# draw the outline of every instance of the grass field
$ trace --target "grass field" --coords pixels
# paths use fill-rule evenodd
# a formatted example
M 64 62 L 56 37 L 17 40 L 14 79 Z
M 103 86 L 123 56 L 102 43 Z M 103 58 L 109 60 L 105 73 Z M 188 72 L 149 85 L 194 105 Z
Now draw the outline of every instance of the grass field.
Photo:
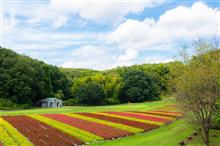
M 195 146 L 199 146 L 203 145 L 199 136 L 193 136 L 193 140 L 187 140 L 187 137 L 192 135 L 194 131 L 192 127 L 183 119 L 180 119 L 170 124 L 161 126 L 160 128 L 144 133 L 139 133 L 135 135 L 122 138 L 111 141 L 103 141 L 97 144 L 91 144 L 90 146 L 127 146 L 177 146 L 180 142 L 184 140 L 188 145 Z M 150 102 L 141 103 L 125 104 L 109 106 L 91 106 L 89 107 L 75 106 L 59 108 L 43 108 L 45 109 L 39 108 L 26 110 L 8 111 L 1 111 L 1 115 L 29 115 L 34 114 L 57 113 L 64 113 L 85 112 L 89 112 L 112 111 L 141 111 L 152 110 L 172 104 L 176 104 L 174 98 L 163 98 L 163 100 Z M 211 140 L 211 146 L 216 146 L 220 145 L 220 130 L 211 130 L 210 138 Z M 217 137 L 212 137 L 213 133 L 217 135 Z
M 186 141 L 187 145 L 196 146 L 202 146 L 204 145 L 201 140 L 199 136 L 194 136 L 192 140 L 187 140 L 187 137 L 193 134 L 194 131 L 192 127 L 186 122 L 182 119 L 180 119 L 173 123 L 168 125 L 165 125 L 159 128 L 146 133 L 141 133 L 136 135 L 111 141 L 107 141 L 99 144 L 94 144 L 89 146 L 138 146 L 178 146 L 180 141 Z M 220 130 L 211 130 L 210 138 L 211 138 L 211 146 L 219 146 L 220 144 Z M 214 133 L 218 136 L 216 137 L 212 137 Z
M 168 98 L 164 97 L 163 100 L 159 101 L 146 102 L 142 103 L 136 103 L 124 104 L 108 106 L 85 106 L 87 107 L 81 106 L 66 106 L 62 108 L 37 108 L 24 110 L 0 111 L 0 114 L 3 115 L 18 115 L 35 114 L 56 113 L 64 113 L 83 112 L 91 112 L 110 111 L 129 111 L 127 110 L 134 111 L 143 111 L 157 109 L 158 107 L 162 107 L 166 105 L 172 104 L 176 103 L 175 102 L 174 98 Z

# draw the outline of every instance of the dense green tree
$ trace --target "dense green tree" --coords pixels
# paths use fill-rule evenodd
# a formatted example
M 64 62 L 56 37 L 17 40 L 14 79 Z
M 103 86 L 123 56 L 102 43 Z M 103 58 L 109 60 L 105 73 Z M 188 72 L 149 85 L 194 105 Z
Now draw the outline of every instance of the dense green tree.
M 76 93 L 76 97 L 77 101 L 79 104 L 88 105 L 103 105 L 105 101 L 104 92 L 103 88 L 99 84 L 91 82 L 84 84 L 79 87 Z
M 49 65 L 37 60 L 30 58 L 26 56 L 20 55 L 10 50 L 1 48 L 0 51 L 0 98 L 8 101 L 9 100 L 14 103 L 19 105 L 34 106 L 35 102 L 43 98 L 50 96 L 59 95 L 60 98 L 69 97 L 70 93 L 70 85 L 64 73 L 60 72 L 57 67 Z M 5 100 L 1 100 L 2 103 Z
M 146 74 L 142 71 L 134 70 L 130 70 L 132 71 L 128 71 L 123 75 L 124 83 L 124 87 L 122 93 L 122 94 L 119 99 L 122 102 L 137 102 L 153 100 L 158 100 L 159 98 L 160 92 L 160 88 L 156 83 L 152 77 L 151 75 Z

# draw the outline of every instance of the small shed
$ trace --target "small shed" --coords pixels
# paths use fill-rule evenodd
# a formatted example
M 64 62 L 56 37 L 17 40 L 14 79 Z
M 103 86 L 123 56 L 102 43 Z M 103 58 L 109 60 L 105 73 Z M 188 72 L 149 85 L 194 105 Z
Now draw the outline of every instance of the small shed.
M 43 99 L 37 102 L 37 105 L 40 107 L 48 107 L 53 108 L 62 107 L 63 105 L 63 101 L 59 99 L 50 97 Z

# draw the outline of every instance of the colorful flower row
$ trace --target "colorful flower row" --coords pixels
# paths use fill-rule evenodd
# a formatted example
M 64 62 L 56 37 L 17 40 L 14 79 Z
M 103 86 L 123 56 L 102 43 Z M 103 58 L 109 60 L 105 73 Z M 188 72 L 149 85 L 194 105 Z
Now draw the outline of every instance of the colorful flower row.
M 178 115 L 166 113 L 160 112 L 147 112 L 137 111 L 133 111 L 136 113 L 140 113 L 150 115 L 156 115 L 169 117 L 176 118 L 180 117 L 183 115 Z
M 99 119 L 112 122 L 117 123 L 119 123 L 125 125 L 134 127 L 142 129 L 146 131 L 159 127 L 157 125 L 149 124 L 136 121 L 133 121 L 120 118 L 116 117 L 112 117 L 110 116 L 97 114 L 91 113 L 77 113 L 80 115 L 86 116 Z
M 136 118 L 132 117 L 124 116 L 117 115 L 108 113 L 101 112 L 99 113 L 94 113 L 96 114 L 108 116 L 118 118 L 127 120 L 140 122 L 154 125 L 160 126 L 166 124 L 162 122 L 157 122 L 149 120 Z
M 53 127 L 62 131 L 63 132 L 68 133 L 68 134 L 78 138 L 79 139 L 85 142 L 86 143 L 94 142 L 99 140 L 103 140 L 103 138 L 101 137 L 84 130 L 76 127 L 72 126 L 66 124 L 49 118 L 44 117 L 46 116 L 36 115 L 28 115 L 31 117 L 40 121 Z
M 132 133 L 136 133 L 143 132 L 143 130 L 139 128 L 137 128 L 130 126 L 125 125 L 118 123 L 111 122 L 109 121 L 101 120 L 99 119 L 86 116 L 84 116 L 77 114 L 64 114 L 68 116 L 77 118 L 89 121 L 98 123 L 106 125 L 119 129 L 131 132 Z
M 181 113 L 173 110 L 168 110 L 168 106 L 166 110 L 160 109 L 153 111 L 142 111 L 120 112 L 109 112 L 87 113 L 61 114 L 47 114 L 39 115 L 17 116 L 6 116 L 2 118 L 0 116 L 0 130 L 1 134 L 0 141 L 0 145 L 9 146 L 13 145 L 30 146 L 34 145 L 38 146 L 42 146 L 51 145 L 56 146 L 60 145 L 64 146 L 85 144 L 102 140 L 107 139 L 112 139 L 122 137 L 141 132 L 146 131 L 157 128 L 164 124 L 172 121 L 179 117 L 183 116 Z M 27 141 L 26 137 L 29 139 Z
M 68 145 L 80 144 L 84 143 L 80 140 L 65 133 L 61 132 L 61 131 L 46 124 L 39 121 L 26 116 L 5 116 L 7 117 L 3 117 L 3 118 L 17 129 L 21 133 L 31 141 L 34 145 L 41 146 L 45 146 L 49 145 L 53 146 Z
M 143 114 L 142 115 L 140 114 L 128 112 L 105 112 L 107 113 L 116 115 L 128 117 L 137 118 L 139 119 L 148 120 L 156 122 L 164 122 L 165 123 L 170 122 L 170 120 L 165 118 L 161 118 L 152 116 L 148 116 Z
M 124 130 L 118 129 L 115 128 L 110 126 L 98 123 L 97 124 L 94 120 L 93 122 L 84 120 L 82 119 L 77 118 L 68 116 L 67 115 L 57 114 L 46 114 L 42 116 L 44 116 L 51 119 L 67 124 L 87 131 L 104 138 L 105 139 L 110 139 L 114 138 L 127 136 L 133 133 Z
M 162 112 L 171 114 L 175 114 L 180 115 L 181 113 L 180 112 L 176 112 L 168 110 L 155 110 L 155 112 Z
M 171 117 L 163 115 L 162 115 L 148 114 L 147 112 L 133 111 L 128 112 L 130 113 L 134 113 L 139 115 L 152 116 L 154 117 L 166 119 L 171 121 L 176 119 L 173 117 Z

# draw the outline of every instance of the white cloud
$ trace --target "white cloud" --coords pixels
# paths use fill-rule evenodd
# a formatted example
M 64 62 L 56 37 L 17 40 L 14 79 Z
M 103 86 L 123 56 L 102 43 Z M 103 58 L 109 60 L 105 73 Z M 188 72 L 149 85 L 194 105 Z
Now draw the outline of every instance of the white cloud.
M 75 49 L 71 52 L 70 56 L 64 63 L 60 64 L 60 66 L 65 67 L 84 68 L 102 69 L 111 68 L 114 63 L 116 60 L 117 59 L 113 56 L 111 56 L 110 52 L 107 51 L 105 47 L 101 46 L 86 45 L 79 48 Z
M 152 50 L 156 45 L 159 50 L 163 50 L 165 48 L 159 48 L 159 46 L 174 44 L 177 42 L 195 39 L 196 37 L 201 36 L 201 37 L 205 36 L 206 37 L 214 35 L 219 35 L 220 19 L 220 11 L 217 9 L 210 8 L 205 4 L 201 2 L 196 2 L 190 7 L 179 6 L 171 10 L 168 10 L 167 12 L 160 16 L 158 20 L 151 18 L 147 18 L 142 21 L 129 19 L 117 27 L 117 29 L 110 33 L 105 39 L 110 43 L 115 43 L 122 49 L 132 48 L 138 51 L 143 50 Z
M 151 7 L 162 3 L 166 0 L 156 1 L 152 0 L 142 1 L 123 1 L 114 1 L 110 0 L 104 1 L 90 1 L 82 0 L 78 1 L 66 0 L 50 0 L 50 5 L 56 9 L 60 9 L 60 10 L 72 13 L 78 13 L 81 17 L 89 20 L 93 20 L 97 22 L 104 23 L 108 22 L 113 23 L 119 22 L 121 20 L 128 14 L 131 13 L 138 13 L 143 11 L 145 7 Z
M 101 33 L 67 33 L 48 31 L 39 31 L 31 29 L 20 29 L 15 31 L 14 30 L 13 34 L 7 35 L 4 36 L 4 47 L 12 48 L 15 50 L 44 50 L 63 49 L 64 47 L 75 46 L 80 46 L 84 44 L 93 43 L 98 43 L 100 39 L 104 35 Z
M 134 59 L 138 56 L 138 52 L 136 50 L 132 49 L 130 49 L 130 48 L 126 50 L 125 54 L 120 55 L 118 58 L 119 61 L 121 62 L 125 62 L 130 61 Z
M 43 25 L 44 23 L 49 24 L 52 28 L 57 29 L 64 26 L 73 15 L 78 15 L 82 18 L 100 23 L 112 23 L 116 24 L 123 20 L 127 14 L 132 13 L 138 13 L 143 11 L 147 7 L 152 7 L 161 4 L 166 0 L 158 1 L 150 0 L 146 1 L 138 2 L 131 1 L 133 2 L 113 1 L 95 1 L 79 0 L 81 1 L 75 0 L 51 0 L 47 2 L 41 1 L 37 2 L 29 1 L 17 1 L 9 2 L 5 1 L 3 2 L 4 6 L 3 9 L 3 13 L 12 15 L 15 14 L 26 18 L 26 20 L 21 20 L 25 23 L 34 27 Z M 8 30 L 5 31 L 10 33 L 9 29 L 13 27 L 8 27 L 9 26 L 17 26 L 15 17 L 11 17 L 13 20 L 8 21 L 7 26 Z
M 191 7 L 179 6 L 166 12 L 160 16 L 157 20 L 149 17 L 142 21 L 140 20 L 128 19 L 124 21 L 126 15 L 130 13 L 137 13 L 141 12 L 147 7 L 154 6 L 156 1 L 146 1 L 146 3 L 132 2 L 131 3 L 121 2 L 113 3 L 109 1 L 97 3 L 93 1 L 89 3 L 67 0 L 59 1 L 57 0 L 46 3 L 41 3 L 29 5 L 20 3 L 20 5 L 12 4 L 4 9 L 7 15 L 4 15 L 4 30 L 4 45 L 7 47 L 23 53 L 28 52 L 31 56 L 42 59 L 48 63 L 55 62 L 59 65 L 65 67 L 74 67 L 100 69 L 105 69 L 123 65 L 123 66 L 141 63 L 155 63 L 172 61 L 172 58 L 166 57 L 174 50 L 176 44 L 178 44 L 182 41 L 192 40 L 199 36 L 203 36 L 208 37 L 212 35 L 220 34 L 219 30 L 220 18 L 220 10 L 212 8 L 201 2 L 194 3 Z M 72 22 L 75 21 L 77 25 L 86 26 L 90 25 L 90 21 L 94 21 L 102 23 L 122 23 L 111 32 L 105 31 L 101 33 L 94 30 L 93 32 L 82 32 L 78 30 L 62 31 L 58 29 L 64 26 L 68 22 Z M 70 53 L 60 51 L 59 53 L 52 55 L 53 51 L 61 50 L 66 47 L 71 48 L 77 48 Z M 170 51 L 164 56 L 150 54 L 160 53 L 161 50 L 166 51 Z M 73 17 L 77 14 L 84 19 Z M 19 19 L 15 16 L 21 16 L 26 19 Z M 47 56 L 43 53 L 47 51 Z M 75 31 L 79 31 L 77 34 Z M 30 53 L 32 51 L 36 52 Z
M 68 18 L 67 16 L 59 16 L 58 19 L 51 25 L 55 28 L 58 28 L 62 26 L 67 22 Z
M 157 56 L 150 56 L 145 58 L 143 62 L 144 63 L 165 63 L 169 62 L 174 61 L 174 59 L 169 57 L 161 56 L 155 55 Z

